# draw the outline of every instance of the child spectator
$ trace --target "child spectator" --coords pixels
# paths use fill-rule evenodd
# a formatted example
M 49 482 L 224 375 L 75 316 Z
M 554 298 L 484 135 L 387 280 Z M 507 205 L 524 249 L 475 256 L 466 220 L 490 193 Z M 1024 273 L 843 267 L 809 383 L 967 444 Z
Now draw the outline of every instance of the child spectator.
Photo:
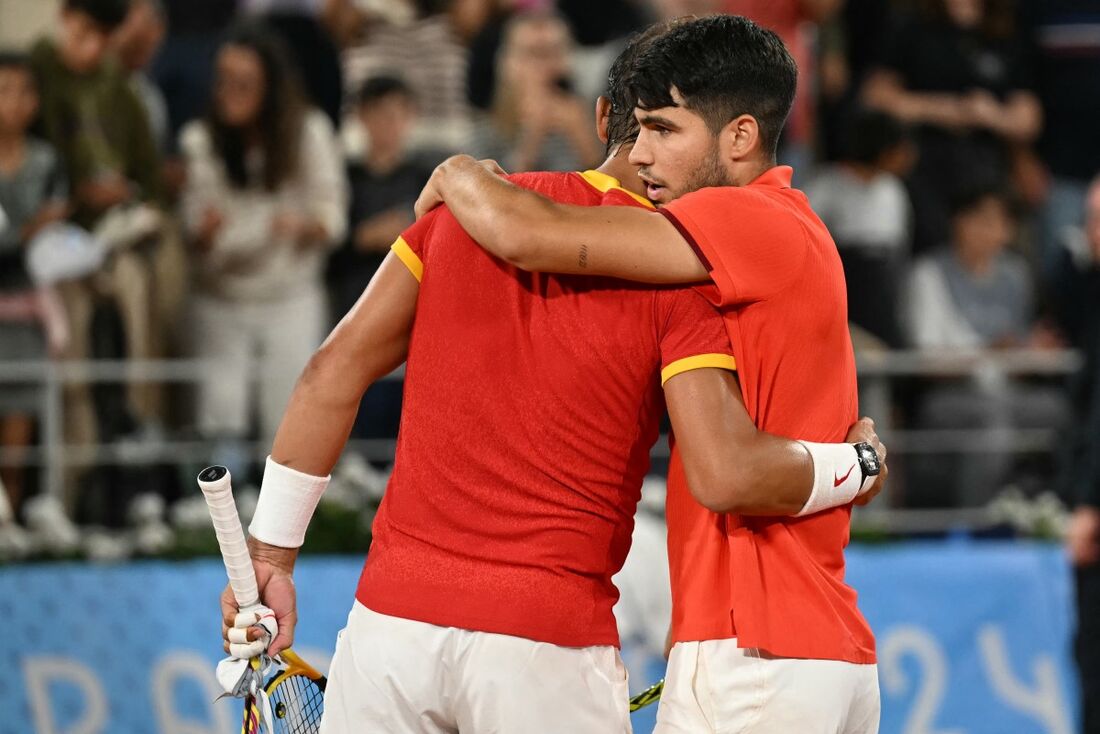
M 222 367 L 200 386 L 197 404 L 199 428 L 207 436 L 236 440 L 248 436 L 253 412 L 251 372 L 261 356 L 263 368 L 258 401 L 261 439 L 271 441 L 296 378 L 324 336 L 327 320 L 323 270 L 328 250 L 345 237 L 347 200 L 343 166 L 331 123 L 323 113 L 305 105 L 279 40 L 260 26 L 246 25 L 231 31 L 218 53 L 211 109 L 206 118 L 186 125 L 180 139 L 188 173 L 182 196 L 182 216 L 192 246 L 194 282 L 190 325 L 195 356 L 219 360 Z
M 47 143 L 28 136 L 28 130 L 37 112 L 38 93 L 28 59 L 18 55 L 2 53 L 0 57 L 0 361 L 41 359 L 64 346 L 64 320 L 54 294 L 46 289 L 34 288 L 24 263 L 27 244 L 48 224 L 63 219 L 67 213 L 66 188 L 59 162 L 53 150 Z M 37 409 L 38 392 L 32 387 L 0 383 L 0 447 L 17 450 L 28 448 L 33 436 L 33 412 Z M 19 465 L 2 465 L 0 469 L 0 484 L 6 487 L 17 511 L 24 491 L 24 473 Z
M 349 237 L 344 247 L 332 256 L 329 269 L 333 298 L 334 322 L 339 320 L 357 300 L 396 239 L 414 220 L 413 205 L 441 155 L 410 155 L 408 148 L 409 136 L 418 118 L 417 102 L 410 87 L 398 77 L 378 76 L 367 80 L 359 92 L 355 107 L 357 116 L 368 138 L 368 145 L 361 158 L 347 166 L 351 195 L 349 218 Z
M 894 348 L 904 346 L 898 312 L 898 296 L 902 276 L 910 254 L 912 220 L 911 205 L 902 179 L 912 167 L 916 152 L 902 125 L 884 113 L 866 110 L 856 112 L 847 126 L 846 154 L 841 162 L 824 168 L 806 189 L 807 196 L 833 236 L 843 261 L 848 287 L 849 320 Z

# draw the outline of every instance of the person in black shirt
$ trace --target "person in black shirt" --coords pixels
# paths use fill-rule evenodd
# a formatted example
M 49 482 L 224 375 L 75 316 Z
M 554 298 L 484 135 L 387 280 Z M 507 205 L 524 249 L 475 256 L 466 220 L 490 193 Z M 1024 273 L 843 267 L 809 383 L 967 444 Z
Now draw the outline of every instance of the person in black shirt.
M 350 188 L 349 239 L 330 261 L 329 272 L 335 323 L 354 305 L 400 233 L 414 222 L 413 204 L 439 160 L 430 155 L 410 157 L 405 147 L 417 116 L 416 101 L 410 87 L 398 77 L 380 76 L 368 79 L 363 85 L 356 101 L 357 115 L 369 141 L 363 156 L 348 166 Z
M 1085 194 L 1091 179 L 1100 173 L 1100 65 L 1100 35 L 1094 31 L 1100 26 L 1100 3 L 1095 0 L 1027 0 L 1023 5 L 1025 24 L 1031 40 L 1036 76 L 1036 87 L 1043 104 L 1044 128 L 1038 149 L 1049 174 L 1049 185 L 1040 219 L 1040 263 L 1049 294 L 1055 295 L 1073 285 L 1062 280 L 1061 260 L 1074 248 L 1073 238 L 1083 224 L 1082 214 L 1085 210 Z
M 864 88 L 865 102 L 915 126 L 920 159 L 909 182 L 916 215 L 915 249 L 921 252 L 946 240 L 949 227 L 949 202 L 957 193 L 1004 182 L 1011 176 L 1013 147 L 1030 145 L 1041 132 L 1042 112 L 1032 84 L 1025 44 L 1016 37 L 1013 13 L 1000 2 L 977 0 L 934 0 L 926 3 L 925 12 L 899 23 L 883 47 L 884 51 L 868 76 Z
M 367 80 L 361 88 L 356 101 L 357 115 L 370 142 L 363 156 L 349 165 L 348 174 L 351 189 L 348 240 L 330 259 L 328 273 L 334 323 L 340 320 L 357 301 L 398 236 L 414 222 L 413 204 L 443 155 L 410 157 L 405 147 L 417 117 L 416 101 L 410 86 L 395 76 L 377 76 Z M 393 437 L 400 418 L 401 388 L 400 383 L 380 382 L 368 391 L 353 433 L 356 438 Z

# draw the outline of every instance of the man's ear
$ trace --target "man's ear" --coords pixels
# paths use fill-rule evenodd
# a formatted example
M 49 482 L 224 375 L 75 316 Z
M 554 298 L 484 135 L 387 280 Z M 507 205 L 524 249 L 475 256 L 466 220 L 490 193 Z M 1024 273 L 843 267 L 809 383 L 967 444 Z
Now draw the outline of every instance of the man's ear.
M 611 111 L 611 103 L 607 98 L 601 95 L 597 98 L 595 108 L 597 134 L 601 142 L 605 144 L 608 142 L 608 131 L 609 119 Z
M 732 162 L 742 161 L 756 154 L 762 144 L 760 127 L 756 118 L 748 114 L 742 114 L 727 124 L 720 134 L 722 150 L 725 158 Z

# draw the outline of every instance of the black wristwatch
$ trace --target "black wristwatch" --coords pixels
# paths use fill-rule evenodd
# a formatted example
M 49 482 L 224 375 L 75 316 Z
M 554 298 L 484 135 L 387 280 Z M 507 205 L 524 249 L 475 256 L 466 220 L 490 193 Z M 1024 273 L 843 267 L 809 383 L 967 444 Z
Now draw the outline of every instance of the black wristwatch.
M 876 451 L 872 445 L 866 442 L 862 442 L 854 444 L 862 474 L 861 488 L 869 477 L 874 477 L 879 475 L 881 470 L 881 466 L 879 458 Z

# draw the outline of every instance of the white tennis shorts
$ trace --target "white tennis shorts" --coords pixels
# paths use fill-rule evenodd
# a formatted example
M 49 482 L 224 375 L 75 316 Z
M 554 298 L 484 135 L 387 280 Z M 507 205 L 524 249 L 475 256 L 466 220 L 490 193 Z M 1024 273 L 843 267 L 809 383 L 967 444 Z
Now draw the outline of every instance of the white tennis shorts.
M 742 734 L 875 734 L 879 728 L 880 698 L 876 665 L 860 665 L 840 661 L 778 658 L 756 649 L 739 649 L 735 639 L 677 643 L 672 649 L 654 734 L 695 734 L 735 732 Z
M 401 734 L 630 734 L 626 670 L 615 648 L 608 646 L 568 648 L 512 636 L 445 627 L 379 614 L 356 602 L 338 639 L 327 686 L 321 734 L 357 734 L 374 731 Z

